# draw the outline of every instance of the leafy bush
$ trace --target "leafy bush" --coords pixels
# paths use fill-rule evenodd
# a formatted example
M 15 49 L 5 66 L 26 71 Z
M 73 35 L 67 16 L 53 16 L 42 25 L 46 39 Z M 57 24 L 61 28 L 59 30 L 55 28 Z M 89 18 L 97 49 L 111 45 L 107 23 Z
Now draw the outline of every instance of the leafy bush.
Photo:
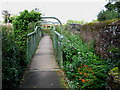
M 120 67 L 120 52 L 119 43 L 120 45 L 119 38 L 119 34 L 118 34 L 120 30 L 119 28 L 120 24 L 120 19 L 112 19 L 114 20 L 100 21 L 102 22 L 90 23 L 86 24 L 81 26 L 80 30 L 80 34 L 82 39 L 83 40 L 87 42 L 90 40 L 95 40 L 95 48 L 97 55 L 101 56 L 102 58 L 106 59 L 106 60 L 112 68 L 117 66 L 118 67 L 120 68 L 119 65 Z M 90 38 L 87 38 L 87 36 L 90 36 Z M 116 33 L 115 35 L 113 34 Z M 103 46 L 104 44 L 104 48 Z M 112 43 L 113 42 L 115 43 Z
M 20 13 L 20 15 L 15 17 L 12 22 L 13 26 L 9 27 L 7 26 L 2 26 L 2 61 L 3 65 L 2 63 L 3 78 L 2 76 L 3 82 L 3 88 L 9 88 L 18 87 L 18 86 L 23 75 L 23 73 L 27 67 L 27 65 L 28 65 L 30 61 L 27 61 L 26 58 L 26 49 L 27 45 L 26 42 L 27 34 L 32 31 L 34 30 L 32 25 L 30 27 L 30 23 L 34 23 L 38 21 L 39 19 L 40 21 L 40 17 L 41 13 L 33 11 L 27 12 L 29 11 L 25 10 L 24 11 Z
M 25 67 L 26 67 L 29 62 L 30 61 L 26 61 L 26 56 L 27 58 L 26 53 L 26 45 L 27 47 L 26 42 L 27 41 L 26 38 L 28 37 L 26 37 L 28 33 L 29 33 L 35 29 L 31 30 L 29 26 L 31 26 L 28 24 L 36 22 L 40 20 L 40 17 L 41 13 L 33 11 L 28 12 L 28 10 L 24 10 L 24 11 L 20 13 L 21 14 L 14 19 L 16 20 L 13 20 L 14 31 L 15 37 L 15 41 L 17 42 L 15 42 L 20 49 L 19 55 L 20 53 L 22 55 L 21 60 L 21 65 Z M 32 26 L 31 28 L 33 28 Z
M 64 69 L 69 79 L 70 88 L 75 88 L 94 89 L 101 89 L 105 87 L 105 84 L 107 76 L 107 72 L 109 68 L 106 63 L 106 62 L 100 59 L 100 57 L 99 57 L 94 54 L 94 50 L 93 47 L 87 46 L 89 45 L 85 43 L 80 39 L 79 35 L 75 35 L 71 33 L 68 31 L 63 30 L 64 37 L 63 42 L 63 53 Z
M 3 84 L 3 88 L 8 87 L 11 85 L 11 87 L 15 87 L 18 83 L 19 80 L 22 73 L 23 68 L 22 67 L 20 64 L 21 61 L 20 60 L 21 55 L 19 53 L 19 49 L 17 45 L 15 44 L 14 40 L 15 40 L 13 28 L 11 27 L 5 26 L 1 26 L 2 28 L 2 69 L 3 75 L 2 73 Z

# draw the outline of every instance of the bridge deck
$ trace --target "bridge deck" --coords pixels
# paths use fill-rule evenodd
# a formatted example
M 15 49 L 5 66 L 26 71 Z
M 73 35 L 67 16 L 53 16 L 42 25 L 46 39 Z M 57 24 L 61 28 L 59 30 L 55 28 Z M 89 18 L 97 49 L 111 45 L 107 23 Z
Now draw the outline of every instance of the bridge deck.
M 59 71 L 59 69 L 56 63 L 55 59 L 55 55 L 53 53 L 52 40 L 51 42 L 50 36 L 44 36 L 41 40 L 41 41 L 35 54 L 33 58 L 30 66 L 29 69 L 28 73 L 25 75 L 24 80 L 21 86 L 19 87 L 22 88 L 59 88 L 61 87 L 60 82 L 59 76 L 57 72 L 58 69 Z

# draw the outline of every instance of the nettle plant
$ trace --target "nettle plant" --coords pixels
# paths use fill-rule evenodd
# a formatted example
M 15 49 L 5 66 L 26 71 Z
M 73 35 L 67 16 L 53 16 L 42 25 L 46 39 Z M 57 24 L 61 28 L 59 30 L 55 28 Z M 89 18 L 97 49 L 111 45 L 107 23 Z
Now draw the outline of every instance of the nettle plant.
M 68 31 L 64 31 L 65 33 L 64 32 L 63 48 L 64 70 L 65 70 L 68 77 L 70 81 L 68 82 L 70 86 L 70 88 L 83 88 L 90 89 L 88 88 L 96 89 L 100 89 L 104 87 L 105 85 L 106 80 L 107 76 L 107 72 L 108 68 L 106 63 L 104 62 L 106 61 L 101 60 L 100 57 L 96 56 L 94 53 L 93 47 L 88 46 L 88 44 L 84 43 L 80 38 L 78 35 L 75 35 L 71 33 Z

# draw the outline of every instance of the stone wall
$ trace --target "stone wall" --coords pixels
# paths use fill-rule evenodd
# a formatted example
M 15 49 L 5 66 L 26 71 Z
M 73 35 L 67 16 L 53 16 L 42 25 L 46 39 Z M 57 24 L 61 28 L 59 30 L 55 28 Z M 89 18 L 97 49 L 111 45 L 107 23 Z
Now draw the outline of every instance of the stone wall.
M 84 26 L 78 25 L 79 24 L 72 26 L 74 25 L 70 25 L 66 28 L 69 30 L 74 33 L 79 33 L 82 39 L 86 42 L 91 42 L 89 41 L 94 40 L 95 42 L 95 50 L 97 54 L 104 58 L 109 58 L 120 57 L 119 53 L 120 55 L 119 49 L 120 51 L 120 21 L 115 21 L 117 22 L 113 22 L 110 24 L 105 25 L 105 23 L 97 23 L 89 25 L 82 25 Z M 116 56 L 115 54 L 116 52 Z
M 90 43 L 92 39 L 94 41 L 94 45 L 96 54 L 100 56 L 105 59 L 107 59 L 107 62 L 111 65 L 116 68 L 117 67 L 118 67 L 118 71 L 115 72 L 120 73 L 120 19 L 119 21 L 113 22 L 109 24 L 104 23 L 100 23 L 88 24 L 82 26 L 78 25 L 70 25 L 66 28 L 69 30 L 74 33 L 76 33 L 80 35 L 81 39 L 89 44 L 89 41 Z M 108 80 L 107 78 L 107 81 L 108 87 L 115 90 L 119 88 L 120 86 L 120 75 L 118 74 L 117 73 L 115 77 L 115 74 L 113 73 L 111 74 L 110 75 Z M 118 78 L 115 78 L 116 76 Z M 79 26 L 79 30 L 78 28 Z

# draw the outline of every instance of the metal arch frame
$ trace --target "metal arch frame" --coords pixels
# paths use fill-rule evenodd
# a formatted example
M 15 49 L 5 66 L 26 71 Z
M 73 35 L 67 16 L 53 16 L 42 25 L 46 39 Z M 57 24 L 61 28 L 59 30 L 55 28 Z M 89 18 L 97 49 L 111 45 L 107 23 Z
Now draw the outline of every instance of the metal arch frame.
M 54 19 L 58 21 L 60 25 L 61 35 L 62 33 L 62 23 L 58 18 L 54 17 L 39 17 L 42 19 Z
M 54 32 L 58 37 L 59 35 L 59 41 L 56 42 L 60 44 L 60 47 L 59 48 L 61 48 L 62 48 L 61 44 L 62 46 L 62 40 L 63 38 L 62 33 L 62 29 L 63 29 L 61 21 L 57 18 L 55 17 L 41 17 L 41 19 L 54 19 L 58 21 L 60 25 L 60 30 L 61 34 L 60 35 L 57 31 L 56 33 L 56 28 L 54 22 L 52 21 L 48 21 L 54 25 L 53 28 Z M 58 50 L 56 52 L 57 54 L 56 53 L 57 57 L 57 58 L 59 61 L 60 68 L 63 68 L 63 52 L 61 51 L 60 52 L 59 51 L 58 48 L 56 48 L 54 48 Z M 43 21 L 39 21 L 37 23 L 36 21 L 34 28 L 37 24 L 38 23 L 42 22 Z M 55 40 L 53 41 L 55 44 Z M 58 52 L 60 53 L 58 55 Z M 53 45 L 55 46 L 56 44 Z M 61 49 L 59 50 L 63 50 Z
M 34 28 L 36 28 L 36 24 L 38 23 L 42 23 L 44 21 L 39 21 L 34 24 Z M 50 21 L 48 21 L 54 25 L 53 29 L 54 27 L 54 31 L 56 27 L 55 26 L 54 22 Z
M 54 19 L 58 21 L 60 25 L 60 30 L 62 35 L 62 23 L 58 18 L 54 17 L 40 17 L 40 19 Z M 41 22 L 43 21 L 39 21 L 35 23 L 34 27 L 35 29 L 36 24 Z M 51 22 L 54 24 L 52 21 Z
M 62 27 L 62 24 L 60 20 L 58 18 L 54 17 L 41 17 L 41 19 L 53 19 L 57 20 L 60 24 Z

